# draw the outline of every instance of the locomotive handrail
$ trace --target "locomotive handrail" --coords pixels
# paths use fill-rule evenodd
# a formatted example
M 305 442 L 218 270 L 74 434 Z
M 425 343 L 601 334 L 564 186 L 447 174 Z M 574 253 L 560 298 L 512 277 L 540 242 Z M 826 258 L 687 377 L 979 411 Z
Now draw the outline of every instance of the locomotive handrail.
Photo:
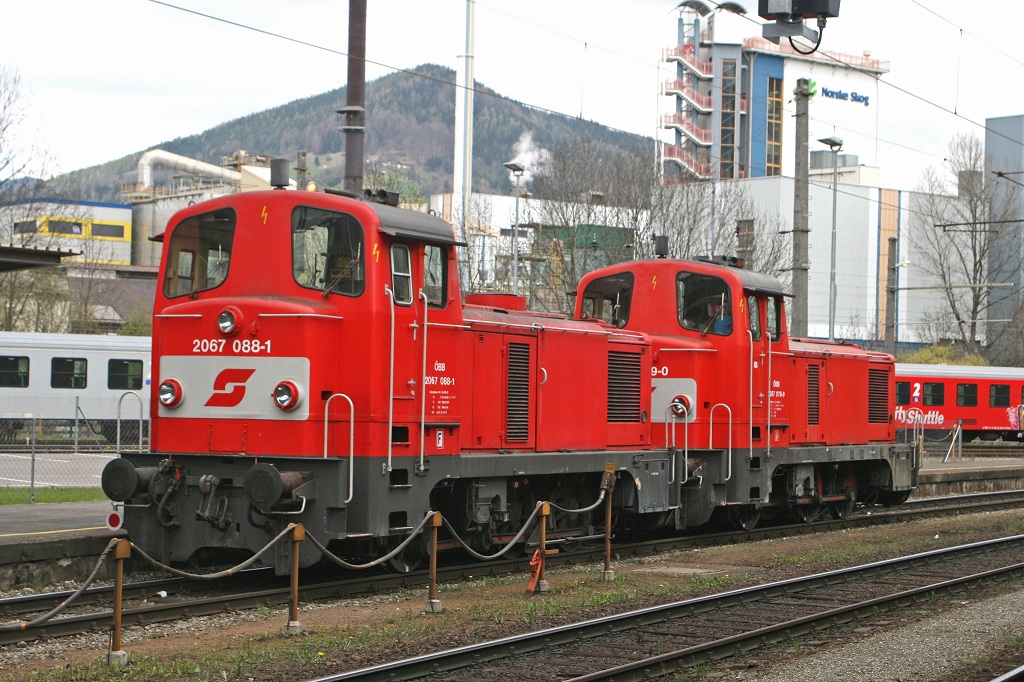
M 142 399 L 136 392 L 128 391 L 121 395 L 118 402 L 116 429 L 116 450 L 120 453 L 121 445 L 121 409 L 123 401 L 129 395 L 133 396 L 138 400 L 139 406 L 139 437 L 138 444 L 139 452 L 142 453 L 143 431 L 143 404 Z
M 353 500 L 354 491 L 354 404 L 351 398 L 345 394 L 339 393 L 335 393 L 330 396 L 325 404 L 324 429 L 324 459 L 328 458 L 328 433 L 329 411 L 330 404 L 333 399 L 337 397 L 343 398 L 348 402 L 350 409 L 349 450 L 349 469 L 348 496 L 344 503 L 347 505 Z
M 391 299 L 389 307 L 390 317 L 390 335 L 389 366 L 388 403 L 387 460 L 383 467 L 382 475 L 386 475 L 392 471 L 393 429 L 394 403 L 395 341 L 395 306 L 394 293 L 386 283 L 384 287 L 385 296 Z
M 497 326 L 511 328 L 532 329 L 540 329 L 544 331 L 553 331 L 572 332 L 584 334 L 592 334 L 611 335 L 614 331 L 597 328 L 586 328 L 546 326 L 541 327 L 537 323 L 529 324 L 519 324 L 501 321 L 483 319 L 479 320 L 474 319 L 471 323 L 476 324 Z M 619 334 L 623 333 L 623 330 L 616 330 Z M 634 335 L 639 338 L 640 335 Z
M 431 518 L 440 512 L 428 511 L 420 522 L 401 543 L 388 553 L 366 564 L 352 564 L 347 562 L 331 552 L 310 533 L 306 532 L 306 537 L 327 559 L 344 568 L 354 570 L 361 570 L 378 566 L 399 555 L 416 537 L 423 529 Z
M 723 482 L 730 481 L 732 474 L 732 412 L 730 407 L 726 404 L 722 403 L 718 403 L 711 408 L 709 415 L 709 449 L 713 449 L 713 435 L 714 421 L 713 417 L 715 409 L 719 407 L 725 408 L 728 413 L 728 454 L 727 458 L 728 464 L 728 473 Z
M 681 403 L 677 403 L 673 401 L 666 407 L 665 420 L 666 438 L 666 446 L 669 446 L 669 442 L 668 427 L 670 419 L 672 423 L 671 436 L 671 445 L 670 474 L 668 483 L 671 484 L 675 482 L 675 478 L 676 432 L 676 422 L 677 414 L 673 406 L 676 405 L 682 410 L 684 419 L 684 474 L 680 485 L 685 484 L 689 480 L 688 457 L 688 410 L 685 404 Z
M 426 424 L 425 416 L 426 406 L 427 351 L 429 299 L 421 287 L 418 294 L 418 298 L 422 299 L 424 304 L 423 323 L 423 342 L 422 365 L 421 398 L 420 431 L 420 451 L 419 472 L 425 471 L 425 460 Z

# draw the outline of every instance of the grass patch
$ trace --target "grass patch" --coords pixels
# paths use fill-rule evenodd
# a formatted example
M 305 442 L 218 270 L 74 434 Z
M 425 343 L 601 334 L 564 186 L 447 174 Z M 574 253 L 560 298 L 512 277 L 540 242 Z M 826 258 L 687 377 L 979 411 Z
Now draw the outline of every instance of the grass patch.
M 102 501 L 107 499 L 100 487 L 36 487 L 34 497 L 36 503 L 55 503 L 93 501 Z M 0 505 L 30 504 L 30 489 L 26 487 L 0 487 Z

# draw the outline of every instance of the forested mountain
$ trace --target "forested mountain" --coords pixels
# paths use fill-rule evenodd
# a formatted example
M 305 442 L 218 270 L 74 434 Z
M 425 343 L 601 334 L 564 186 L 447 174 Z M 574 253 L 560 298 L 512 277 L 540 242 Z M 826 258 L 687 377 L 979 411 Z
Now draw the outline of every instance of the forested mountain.
M 454 145 L 455 71 L 438 65 L 423 65 L 409 72 L 395 73 L 367 83 L 367 129 L 365 147 L 367 169 L 396 168 L 424 194 L 448 192 L 452 190 Z M 237 151 L 295 160 L 297 152 L 305 149 L 311 177 L 329 188 L 341 184 L 344 165 L 344 143 L 336 111 L 346 104 L 346 91 L 344 87 L 221 124 L 202 133 L 157 144 L 151 147 L 215 164 Z M 508 172 L 502 165 L 515 156 L 515 145 L 523 133 L 531 133 L 535 146 L 552 150 L 579 139 L 618 149 L 635 149 L 651 141 L 635 135 L 614 131 L 596 123 L 543 112 L 505 99 L 478 83 L 475 99 L 473 181 L 474 192 L 509 192 Z M 136 183 L 136 168 L 141 152 L 69 174 L 65 177 L 80 199 L 118 202 L 121 183 Z

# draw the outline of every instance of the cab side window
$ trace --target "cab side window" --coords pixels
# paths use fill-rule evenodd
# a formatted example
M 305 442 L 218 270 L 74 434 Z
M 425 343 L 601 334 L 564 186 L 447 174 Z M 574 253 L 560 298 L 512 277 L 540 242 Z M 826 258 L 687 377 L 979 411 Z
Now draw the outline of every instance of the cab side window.
M 782 318 L 782 308 L 783 302 L 780 297 L 770 297 L 767 302 L 767 329 L 770 336 L 771 340 L 776 342 L 780 340 L 780 322 Z
M 446 291 L 448 256 L 447 249 L 436 245 L 427 244 L 424 248 L 424 290 L 429 306 L 439 308 L 445 307 L 447 295 Z
M 410 252 L 408 246 L 403 243 L 395 243 L 391 247 L 392 283 L 394 302 L 400 305 L 410 305 L 412 301 L 412 278 Z
M 762 334 L 762 329 L 760 311 L 757 297 L 749 294 L 746 299 L 750 328 L 752 340 L 757 341 L 761 340 Z
M 699 332 L 703 335 L 710 333 L 720 335 L 732 334 L 733 322 L 730 296 L 727 283 L 723 279 L 713 276 L 681 271 L 677 277 L 676 287 L 677 291 L 677 305 L 678 321 L 683 328 Z

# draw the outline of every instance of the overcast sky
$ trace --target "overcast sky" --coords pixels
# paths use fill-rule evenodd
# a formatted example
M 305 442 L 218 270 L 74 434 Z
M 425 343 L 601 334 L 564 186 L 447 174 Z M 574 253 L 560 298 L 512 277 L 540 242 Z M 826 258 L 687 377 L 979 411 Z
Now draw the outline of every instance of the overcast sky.
M 5 3 L 0 24 L 0 63 L 19 71 L 29 118 L 18 140 L 45 146 L 63 172 L 111 160 L 174 138 L 198 133 L 225 121 L 345 85 L 348 1 L 344 0 L 171 0 L 171 4 L 279 35 L 267 35 L 148 0 L 51 0 Z M 986 117 L 1024 114 L 1024 52 L 1019 35 L 1021 5 L 1007 0 L 986 0 L 970 7 L 948 0 L 844 0 L 839 18 L 829 21 L 821 48 L 890 61 L 891 68 L 878 92 L 878 142 L 874 149 L 850 149 L 863 163 L 882 166 L 884 186 L 909 189 L 918 185 L 924 167 L 941 165 L 948 139 L 962 131 L 982 137 Z M 588 119 L 631 132 L 654 136 L 668 101 L 658 96 L 661 82 L 674 76 L 674 67 L 660 61 L 662 49 L 677 42 L 675 0 L 477 0 L 476 6 L 475 75 L 480 83 L 527 104 Z M 367 80 L 429 62 L 455 68 L 464 48 L 465 0 L 368 0 Z M 761 35 L 755 1 L 749 35 Z

